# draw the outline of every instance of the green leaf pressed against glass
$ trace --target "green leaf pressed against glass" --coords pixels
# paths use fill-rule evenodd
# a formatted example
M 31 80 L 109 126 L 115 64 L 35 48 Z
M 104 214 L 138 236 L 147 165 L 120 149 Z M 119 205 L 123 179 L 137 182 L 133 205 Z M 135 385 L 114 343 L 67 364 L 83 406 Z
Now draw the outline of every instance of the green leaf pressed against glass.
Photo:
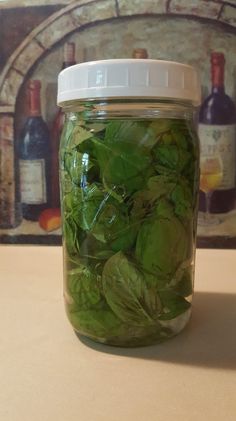
M 188 310 L 190 308 L 191 304 L 184 298 L 171 291 L 160 291 L 160 297 L 163 308 L 162 314 L 159 316 L 159 320 L 171 320 L 177 317 L 181 314 Z
M 109 305 L 117 316 L 118 317 L 125 322 L 132 325 L 143 326 L 153 324 L 161 310 L 161 305 L 160 300 L 157 294 L 153 294 L 153 290 L 145 283 L 145 279 L 141 271 L 139 271 L 123 253 L 119 252 L 109 259 L 105 264 L 102 276 L 103 289 L 105 297 Z
M 123 333 L 123 328 L 121 320 L 117 318 L 113 312 L 110 309 L 80 310 L 78 305 L 77 311 L 71 311 L 69 307 L 68 316 L 75 330 L 76 330 L 82 334 L 99 339 L 105 339 L 117 336 Z
M 85 310 L 90 309 L 97 305 L 102 299 L 99 286 L 99 276 L 96 275 L 90 270 L 86 267 L 82 265 L 78 265 L 78 267 L 69 271 L 67 281 L 67 291 L 72 298 L 73 298 L 74 302 L 78 304 L 81 310 Z
M 185 123 L 180 120 L 157 119 L 140 121 L 119 120 L 98 122 L 84 121 L 73 129 L 74 123 L 65 130 L 65 143 L 61 148 L 62 193 L 63 197 L 63 230 L 68 262 L 66 292 L 72 301 L 67 304 L 68 315 L 75 329 L 94 338 L 120 338 L 125 343 L 130 343 L 136 338 L 162 331 L 158 320 L 171 320 L 188 310 L 190 305 L 186 298 L 192 294 L 193 271 L 192 263 L 194 218 L 196 207 L 196 178 L 198 154 Z M 172 335 L 173 331 L 167 329 L 162 335 Z
M 143 269 L 159 277 L 166 282 L 170 281 L 181 262 L 185 261 L 188 256 L 188 240 L 187 233 L 183 225 L 174 213 L 173 206 L 163 199 L 157 206 L 154 213 L 145 221 L 140 229 L 137 239 L 136 246 L 136 257 Z
M 181 275 L 177 281 L 174 287 L 173 286 L 173 291 L 177 294 L 183 296 L 181 297 L 186 297 L 190 296 L 193 292 L 193 269 L 192 265 L 190 265 L 184 269 L 183 270 Z
M 143 122 L 122 122 L 117 121 L 108 123 L 105 136 L 103 140 L 94 139 L 94 148 L 101 172 L 101 176 L 104 180 L 108 187 L 119 186 L 125 189 L 130 193 L 145 186 L 145 177 L 153 172 L 151 158 L 146 143 L 150 143 L 150 138 L 154 139 L 154 134 L 151 130 L 147 134 L 147 123 Z
M 183 179 L 179 180 L 175 187 L 172 191 L 170 197 L 175 207 L 175 214 L 180 218 L 183 223 L 187 222 L 192 218 L 193 210 L 193 194 L 190 188 L 188 181 L 182 178 Z

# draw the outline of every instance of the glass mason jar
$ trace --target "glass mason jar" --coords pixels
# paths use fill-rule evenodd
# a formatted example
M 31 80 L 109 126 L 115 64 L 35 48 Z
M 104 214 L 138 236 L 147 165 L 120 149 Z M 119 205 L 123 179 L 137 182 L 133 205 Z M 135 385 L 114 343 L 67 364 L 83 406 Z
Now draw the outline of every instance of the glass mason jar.
M 80 64 L 63 71 L 59 77 L 58 103 L 63 107 L 66 117 L 60 148 L 60 172 L 64 259 L 64 296 L 67 315 L 75 331 L 96 341 L 116 346 L 140 346 L 162 341 L 175 335 L 183 329 L 190 317 L 193 288 L 199 173 L 199 144 L 194 125 L 194 107 L 199 104 L 200 92 L 197 74 L 192 67 L 170 62 L 131 59 L 127 60 L 109 60 Z

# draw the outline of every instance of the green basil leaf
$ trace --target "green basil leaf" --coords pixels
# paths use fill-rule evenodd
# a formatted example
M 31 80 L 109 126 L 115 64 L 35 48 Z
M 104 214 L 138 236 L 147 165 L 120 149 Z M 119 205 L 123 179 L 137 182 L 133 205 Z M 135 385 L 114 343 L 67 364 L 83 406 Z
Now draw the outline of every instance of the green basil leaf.
M 191 306 L 191 304 L 186 300 L 182 297 L 170 291 L 160 291 L 160 297 L 162 304 L 163 308 L 162 313 L 159 317 L 159 320 L 170 320 L 175 318 L 181 314 L 187 311 Z
M 103 290 L 107 302 L 117 316 L 122 320 L 128 324 L 142 326 L 153 324 L 159 313 L 161 308 L 159 298 L 157 294 L 153 289 L 149 289 L 146 283 L 143 275 L 127 258 L 123 253 L 119 252 L 107 261 L 104 267 L 102 276 Z
M 186 166 L 188 165 L 191 160 L 192 156 L 190 152 L 186 150 L 182 149 L 175 145 L 174 145 L 157 144 L 154 151 L 155 157 L 155 158 L 157 165 L 160 165 L 167 169 L 168 169 L 177 173 L 181 173 Z
M 170 195 L 170 199 L 171 199 L 175 206 L 175 214 L 179 217 L 180 217 L 185 224 L 188 220 L 193 218 L 193 214 L 195 205 L 193 198 L 193 194 L 189 186 L 189 185 L 188 181 L 182 178 L 182 179 L 178 181 L 178 182 L 172 191 Z
M 138 235 L 136 245 L 136 255 L 137 259 L 145 270 L 157 275 L 157 279 L 171 279 L 181 263 L 187 259 L 189 244 L 186 230 L 175 214 L 170 204 L 163 200 L 158 205 L 155 212 L 155 215 L 150 217 L 147 221 L 143 223 Z
M 108 307 L 108 309 L 72 311 L 68 310 L 68 316 L 74 328 L 83 334 L 92 338 L 100 339 L 100 340 L 104 339 L 104 343 L 108 339 L 113 337 L 120 336 L 124 331 L 124 329 L 121 321 Z
M 68 293 L 78 305 L 79 310 L 86 310 L 90 308 L 94 308 L 101 300 L 101 296 L 99 286 L 99 281 L 97 275 L 93 274 L 89 268 L 82 265 L 77 265 L 76 269 L 70 270 L 67 276 L 67 291 Z

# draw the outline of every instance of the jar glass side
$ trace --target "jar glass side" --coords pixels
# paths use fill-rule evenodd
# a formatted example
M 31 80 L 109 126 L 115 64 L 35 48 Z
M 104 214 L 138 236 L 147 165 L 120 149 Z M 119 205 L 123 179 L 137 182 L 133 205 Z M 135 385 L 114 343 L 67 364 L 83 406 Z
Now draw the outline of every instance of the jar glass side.
M 190 316 L 193 287 L 199 172 L 199 145 L 193 122 L 193 109 L 189 104 L 166 101 L 120 101 L 93 101 L 71 103 L 66 109 L 66 122 L 61 139 L 60 162 L 61 197 L 63 221 L 64 269 L 64 291 L 66 310 L 73 327 L 77 332 L 98 341 L 112 345 L 135 346 L 159 342 L 177 334 L 186 324 Z

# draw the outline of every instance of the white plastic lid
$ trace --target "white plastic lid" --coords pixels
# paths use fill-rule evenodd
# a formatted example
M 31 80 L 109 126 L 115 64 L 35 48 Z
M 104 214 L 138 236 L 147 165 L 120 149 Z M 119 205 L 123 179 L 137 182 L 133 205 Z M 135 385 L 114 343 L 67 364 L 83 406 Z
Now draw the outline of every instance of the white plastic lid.
M 147 98 L 176 99 L 189 101 L 194 105 L 200 105 L 200 82 L 197 71 L 191 66 L 175 62 L 157 60 L 141 59 L 114 59 L 112 60 L 105 60 L 88 62 L 75 65 L 64 70 L 59 74 L 58 83 L 58 105 L 62 106 L 68 101 L 80 99 L 117 98 Z

